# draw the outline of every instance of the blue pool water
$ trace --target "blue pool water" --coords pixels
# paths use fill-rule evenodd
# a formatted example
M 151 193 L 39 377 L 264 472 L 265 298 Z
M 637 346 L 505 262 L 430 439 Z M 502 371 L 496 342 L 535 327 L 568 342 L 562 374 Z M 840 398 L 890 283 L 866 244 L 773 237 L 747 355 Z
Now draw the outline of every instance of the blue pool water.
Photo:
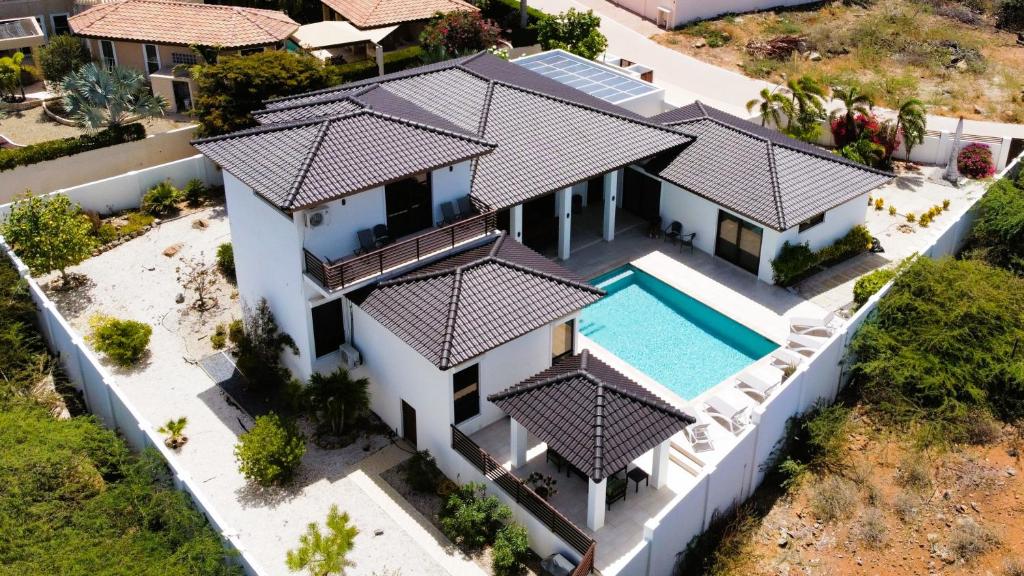
M 580 332 L 617 356 L 684 398 L 691 399 L 769 353 L 778 345 L 696 300 L 632 266 L 626 266 L 594 279 L 591 283 L 607 291 L 606 297 L 582 310 Z

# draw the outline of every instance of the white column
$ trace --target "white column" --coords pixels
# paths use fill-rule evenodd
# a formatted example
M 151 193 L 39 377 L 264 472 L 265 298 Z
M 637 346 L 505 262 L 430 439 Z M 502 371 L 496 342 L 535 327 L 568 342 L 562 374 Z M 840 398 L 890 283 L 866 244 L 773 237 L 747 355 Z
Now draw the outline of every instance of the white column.
M 604 524 L 606 505 L 606 479 L 596 483 L 593 479 L 589 479 L 587 521 L 587 525 L 590 530 L 596 531 L 602 528 Z
M 999 157 L 996 166 L 996 171 L 1002 171 L 1006 166 L 1009 160 L 1010 147 L 1012 142 L 1011 138 L 1004 137 L 1002 139 Z
M 617 202 L 617 188 L 618 172 L 614 171 L 605 174 L 603 181 L 604 214 L 603 221 L 603 236 L 604 240 L 610 242 L 614 240 L 615 228 L 615 221 Z
M 571 209 L 572 187 L 569 187 L 555 192 L 556 198 L 556 212 L 558 219 L 558 258 L 561 260 L 566 260 L 570 257 L 571 241 Z
M 655 489 L 660 489 L 667 483 L 669 466 L 670 439 L 664 441 L 653 449 L 653 462 L 650 482 Z
M 527 458 L 527 429 L 514 419 L 510 418 L 510 429 L 511 467 L 514 470 L 526 464 Z
M 382 45 L 376 43 L 375 48 L 375 58 L 377 63 L 379 76 L 384 76 L 384 50 Z
M 509 208 L 509 234 L 511 238 L 521 243 L 522 243 L 523 225 L 523 204 L 518 204 Z

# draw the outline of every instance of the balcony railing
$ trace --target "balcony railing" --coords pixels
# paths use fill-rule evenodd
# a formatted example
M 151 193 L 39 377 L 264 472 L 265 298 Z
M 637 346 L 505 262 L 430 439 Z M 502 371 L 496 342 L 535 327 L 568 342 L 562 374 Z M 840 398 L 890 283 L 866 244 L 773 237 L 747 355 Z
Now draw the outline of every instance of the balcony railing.
M 328 290 L 340 289 L 369 279 L 406 264 L 412 263 L 452 248 L 458 245 L 493 232 L 496 228 L 496 215 L 494 211 L 481 214 L 398 241 L 370 252 L 334 262 L 325 261 L 304 248 L 306 272 Z
M 554 533 L 575 549 L 583 557 L 571 576 L 583 576 L 592 573 L 597 543 L 549 503 L 524 484 L 524 482 L 500 464 L 470 438 L 453 425 L 451 425 L 452 447 L 470 463 L 498 486 Z

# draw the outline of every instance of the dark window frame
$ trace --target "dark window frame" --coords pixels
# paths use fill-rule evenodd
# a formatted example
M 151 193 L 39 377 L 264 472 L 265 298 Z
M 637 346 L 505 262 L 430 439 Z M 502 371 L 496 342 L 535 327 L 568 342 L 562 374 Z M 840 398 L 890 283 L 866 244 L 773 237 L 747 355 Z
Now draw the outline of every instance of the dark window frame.
M 456 372 L 452 374 L 453 410 L 454 424 L 460 424 L 480 415 L 481 411 L 480 400 L 479 362 Z
M 799 223 L 797 231 L 801 233 L 812 228 L 824 222 L 825 218 L 826 212 L 822 212 L 810 217 Z

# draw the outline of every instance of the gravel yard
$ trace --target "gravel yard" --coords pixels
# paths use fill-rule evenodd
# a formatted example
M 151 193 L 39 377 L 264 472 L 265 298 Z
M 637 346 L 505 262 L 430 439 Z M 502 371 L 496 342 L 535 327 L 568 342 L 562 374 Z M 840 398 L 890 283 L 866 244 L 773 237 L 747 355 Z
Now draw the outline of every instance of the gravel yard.
M 187 416 L 189 443 L 176 455 L 176 464 L 204 488 L 207 499 L 236 534 L 242 545 L 268 575 L 288 574 L 284 561 L 287 549 L 294 548 L 309 522 L 323 523 L 331 504 L 337 504 L 360 530 L 350 558 L 357 565 L 347 572 L 351 576 L 378 574 L 433 575 L 461 574 L 478 576 L 484 573 L 471 561 L 448 553 L 419 514 L 405 510 L 378 475 L 408 456 L 382 436 L 367 437 L 339 450 L 322 450 L 310 442 L 296 481 L 286 489 L 265 491 L 248 484 L 238 471 L 232 451 L 242 428 L 253 425 L 249 417 L 232 405 L 195 362 L 213 350 L 208 341 L 215 325 L 242 314 L 233 286 L 219 280 L 214 293 L 218 305 L 201 316 L 188 306 L 194 297 L 188 293 L 184 303 L 176 303 L 176 296 L 183 291 L 177 278 L 187 259 L 200 258 L 212 264 L 217 245 L 229 241 L 229 223 L 222 207 L 214 207 L 164 222 L 149 232 L 73 267 L 72 271 L 89 277 L 87 284 L 71 292 L 50 294 L 74 327 L 85 335 L 90 316 L 101 313 L 145 322 L 153 326 L 149 357 L 137 369 L 111 370 L 118 386 L 154 426 L 181 416 Z M 176 244 L 180 249 L 171 257 L 163 255 L 165 249 Z
M 0 133 L 17 144 L 24 145 L 32 144 L 55 139 L 78 136 L 86 132 L 82 129 L 59 124 L 48 117 L 40 106 L 32 109 L 21 112 L 4 114 L 0 111 Z M 161 133 L 186 126 L 191 123 L 183 117 L 164 117 L 154 119 L 142 120 L 148 134 Z

